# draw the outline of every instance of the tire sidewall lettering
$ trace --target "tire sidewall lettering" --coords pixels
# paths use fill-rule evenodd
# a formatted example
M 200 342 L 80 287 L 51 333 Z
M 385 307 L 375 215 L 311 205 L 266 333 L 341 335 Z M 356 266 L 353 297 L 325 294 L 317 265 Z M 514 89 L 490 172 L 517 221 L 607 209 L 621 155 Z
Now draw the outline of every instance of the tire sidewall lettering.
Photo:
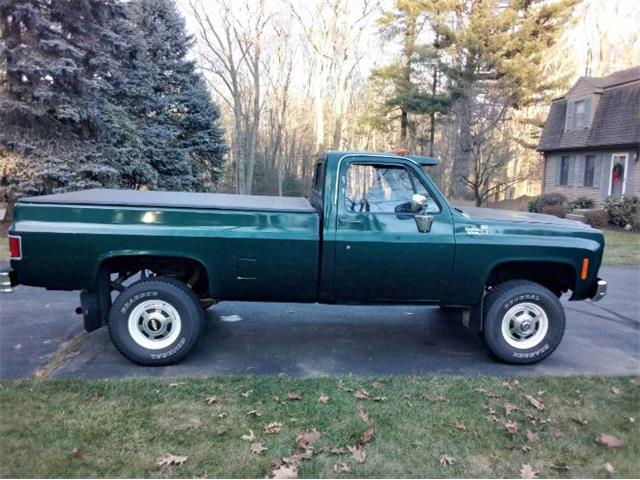
M 147 298 L 154 298 L 159 296 L 159 291 L 145 291 L 137 294 L 132 297 L 121 307 L 120 312 L 121 314 L 126 315 L 127 311 L 135 304 Z
M 506 311 L 513 306 L 518 303 L 526 301 L 534 301 L 543 308 L 542 301 L 540 295 L 534 294 L 522 294 L 514 297 L 508 301 L 503 305 L 503 310 Z

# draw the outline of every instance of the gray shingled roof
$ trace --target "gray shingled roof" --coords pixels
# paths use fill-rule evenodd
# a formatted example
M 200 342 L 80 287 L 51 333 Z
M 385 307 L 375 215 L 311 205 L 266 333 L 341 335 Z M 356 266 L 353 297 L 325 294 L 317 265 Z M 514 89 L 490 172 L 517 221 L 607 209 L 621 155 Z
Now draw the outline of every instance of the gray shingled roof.
M 590 129 L 564 131 L 567 102 L 564 97 L 553 102 L 537 149 L 543 151 L 563 150 L 581 148 L 633 145 L 640 145 L 640 67 L 635 67 L 600 78 L 586 78 L 594 87 L 594 91 L 602 92 Z

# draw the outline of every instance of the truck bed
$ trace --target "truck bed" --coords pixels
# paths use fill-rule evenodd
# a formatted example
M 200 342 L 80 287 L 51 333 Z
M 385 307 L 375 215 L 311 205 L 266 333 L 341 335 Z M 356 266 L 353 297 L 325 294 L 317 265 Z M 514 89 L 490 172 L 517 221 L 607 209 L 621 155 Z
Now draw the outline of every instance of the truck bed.
M 272 211 L 299 213 L 315 213 L 316 211 L 306 198 L 300 197 L 286 197 L 208 193 L 178 192 L 146 191 L 117 189 L 92 189 L 80 191 L 22 198 L 20 203 L 118 206 L 133 207 L 185 208 L 194 209 Z

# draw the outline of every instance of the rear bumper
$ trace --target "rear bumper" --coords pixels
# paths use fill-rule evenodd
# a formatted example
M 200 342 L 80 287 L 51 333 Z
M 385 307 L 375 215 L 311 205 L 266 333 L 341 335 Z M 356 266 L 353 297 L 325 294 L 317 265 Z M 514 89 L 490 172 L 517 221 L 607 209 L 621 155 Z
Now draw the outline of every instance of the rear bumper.
M 6 265 L 0 264 L 0 293 L 10 293 L 14 286 L 18 285 L 18 281 L 17 277 L 16 272 L 12 270 L 8 264 Z
M 608 283 L 605 280 L 598 278 L 591 289 L 589 297 L 592 302 L 597 302 L 606 296 Z

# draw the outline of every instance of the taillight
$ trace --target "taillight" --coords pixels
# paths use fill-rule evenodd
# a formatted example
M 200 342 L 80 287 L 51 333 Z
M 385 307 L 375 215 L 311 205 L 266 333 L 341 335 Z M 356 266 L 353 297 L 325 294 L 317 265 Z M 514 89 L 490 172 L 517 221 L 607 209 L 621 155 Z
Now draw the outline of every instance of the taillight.
M 21 237 L 17 236 L 9 235 L 8 238 L 9 242 L 10 260 L 19 260 L 22 258 L 21 243 Z

